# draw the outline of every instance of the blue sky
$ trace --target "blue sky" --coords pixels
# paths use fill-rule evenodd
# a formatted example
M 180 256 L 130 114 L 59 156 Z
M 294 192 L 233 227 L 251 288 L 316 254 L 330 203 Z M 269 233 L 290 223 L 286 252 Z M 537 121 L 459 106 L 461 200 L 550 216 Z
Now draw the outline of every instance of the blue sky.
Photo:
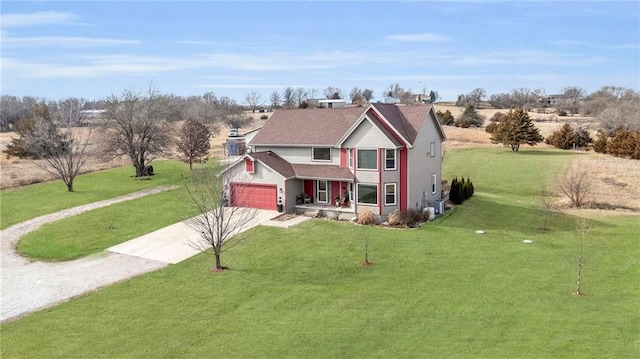
M 397 2 L 180 2 L 176 1 L 100 2 L 3 1 L 1 10 L 2 94 L 39 96 L 53 99 L 72 97 L 97 99 L 129 89 L 144 89 L 151 83 L 162 92 L 184 96 L 201 94 L 210 91 L 242 101 L 247 93 L 257 90 L 266 102 L 274 89 L 280 92 L 287 86 L 317 89 L 320 95 L 327 86 L 340 87 L 346 96 L 353 86 L 373 89 L 375 101 L 390 84 L 398 83 L 417 92 L 435 90 L 447 101 L 481 86 L 489 93 L 507 92 L 518 87 L 540 88 L 549 93 L 556 93 L 566 86 L 580 86 L 591 92 L 605 85 L 622 86 L 640 90 L 640 3 L 636 1 L 499 2 L 495 1 Z

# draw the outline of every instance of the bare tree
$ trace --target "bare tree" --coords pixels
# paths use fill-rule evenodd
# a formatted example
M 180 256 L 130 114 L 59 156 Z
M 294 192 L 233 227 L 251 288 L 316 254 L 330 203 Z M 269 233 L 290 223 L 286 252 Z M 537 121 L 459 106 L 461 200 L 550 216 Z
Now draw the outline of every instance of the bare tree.
M 590 198 L 593 186 L 590 176 L 583 166 L 576 164 L 572 164 L 561 176 L 557 177 L 557 184 L 562 193 L 570 199 L 573 206 L 579 208 L 585 206 L 588 202 Z
M 245 96 L 245 101 L 248 105 L 252 111 L 252 113 L 256 113 L 255 112 L 262 103 L 261 101 L 260 103 L 261 95 L 255 91 L 252 91 Z
M 181 158 L 183 162 L 188 163 L 191 171 L 193 163 L 204 163 L 208 160 L 210 147 L 210 131 L 204 124 L 192 119 L 187 119 L 179 131 L 179 140 L 177 144 L 178 151 L 181 153 Z
M 318 90 L 319 89 L 313 88 L 308 91 L 308 98 L 312 99 L 316 98 L 317 93 L 318 95 Z
M 210 131 L 212 135 L 218 135 L 221 121 L 218 107 L 219 101 L 216 95 L 212 92 L 208 92 L 200 96 L 189 96 L 186 100 L 184 117 L 192 119 L 202 123 L 206 125 Z
M 353 87 L 349 94 L 349 98 L 350 98 L 352 104 L 356 104 L 361 105 L 364 103 L 365 99 L 363 95 L 363 91 L 359 88 L 357 87 Z
M 224 96 L 218 99 L 216 110 L 219 118 L 222 122 L 226 123 L 229 128 L 237 128 L 237 129 L 245 127 L 249 125 L 253 122 L 252 118 L 246 114 L 244 112 L 243 108 L 239 105 L 231 98 Z
M 558 108 L 574 113 L 578 113 L 580 106 L 580 102 L 584 99 L 586 95 L 586 91 L 582 88 L 574 86 L 569 86 L 562 89 L 562 94 L 565 99 Z
M 283 106 L 284 108 L 291 109 L 295 107 L 294 89 L 292 87 L 288 87 L 283 90 L 282 98 Z
M 274 109 L 275 108 L 279 107 L 282 100 L 280 94 L 276 91 L 275 91 L 271 94 L 270 99 L 271 105 Z
M 324 94 L 327 99 L 341 99 L 343 98 L 342 91 L 341 89 L 337 87 L 329 86 L 324 90 Z
M 479 108 L 480 103 L 486 96 L 486 92 L 484 89 L 480 88 L 476 88 L 467 95 L 473 102 L 475 108 Z
M 576 280 L 576 290 L 574 293 L 575 295 L 582 296 L 584 292 L 581 291 L 582 283 L 581 279 L 583 270 L 585 264 L 584 249 L 584 239 L 587 234 L 589 230 L 589 226 L 585 218 L 583 218 L 576 221 L 576 230 L 580 238 L 580 242 L 578 254 L 576 256 L 577 277 Z
M 204 168 L 192 171 L 190 180 L 186 186 L 186 197 L 183 202 L 197 211 L 198 215 L 189 219 L 185 222 L 200 234 L 199 240 L 189 244 L 193 247 L 200 250 L 212 249 L 214 257 L 214 266 L 210 270 L 216 272 L 228 269 L 221 264 L 221 251 L 226 242 L 256 218 L 257 210 L 250 208 L 228 206 L 230 200 L 237 194 L 233 191 L 239 191 L 243 188 L 234 185 L 231 181 L 222 178 L 220 171 L 210 168 Z
M 365 89 L 362 91 L 362 95 L 366 102 L 369 103 L 370 103 L 373 98 L 373 93 L 374 91 L 370 89 Z
M 128 156 L 136 170 L 136 177 L 142 177 L 147 175 L 147 166 L 154 159 L 161 156 L 167 155 L 172 144 L 171 127 L 168 121 L 168 103 L 155 89 L 151 88 L 144 94 L 125 89 L 120 96 L 112 95 L 105 100 L 105 117 L 101 124 L 102 129 L 103 151 L 104 156 L 115 158 L 123 156 Z
M 305 89 L 303 88 L 297 88 L 294 92 L 293 96 L 294 100 L 298 107 L 302 106 L 307 97 L 307 93 Z
M 555 209 L 554 197 L 552 192 L 543 187 L 540 194 L 540 204 L 544 212 L 544 219 L 543 226 L 539 229 L 544 231 L 548 231 L 547 225 L 549 216 Z
M 88 149 L 91 137 L 91 128 L 82 129 L 76 128 L 77 124 L 82 123 L 81 109 L 83 105 L 82 99 L 68 99 L 55 103 L 55 112 L 50 113 L 49 107 L 43 103 L 35 105 L 32 112 L 33 118 L 23 119 L 18 123 L 20 137 L 12 141 L 3 152 L 7 155 L 34 159 L 36 165 L 64 182 L 69 192 L 74 192 L 73 182 L 90 156 Z

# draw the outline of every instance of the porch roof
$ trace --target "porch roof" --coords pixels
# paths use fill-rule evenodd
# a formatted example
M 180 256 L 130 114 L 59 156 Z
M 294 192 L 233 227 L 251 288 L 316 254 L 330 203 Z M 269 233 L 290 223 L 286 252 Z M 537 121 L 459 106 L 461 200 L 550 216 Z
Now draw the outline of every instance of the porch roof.
M 307 164 L 292 164 L 271 151 L 250 153 L 246 155 L 261 162 L 279 174 L 286 178 L 309 179 L 343 180 L 348 181 L 354 181 L 354 174 L 348 168 L 343 168 L 337 165 Z
M 354 181 L 354 174 L 349 169 L 334 165 L 322 165 L 300 164 L 291 164 L 292 167 L 295 173 L 295 177 L 299 179 L 318 179 L 337 180 Z

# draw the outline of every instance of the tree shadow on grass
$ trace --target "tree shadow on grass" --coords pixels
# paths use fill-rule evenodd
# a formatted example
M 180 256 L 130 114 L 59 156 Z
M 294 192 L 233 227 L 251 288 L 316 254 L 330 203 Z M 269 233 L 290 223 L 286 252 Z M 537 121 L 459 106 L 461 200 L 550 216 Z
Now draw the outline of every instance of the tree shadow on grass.
M 538 228 L 542 227 L 544 223 L 545 211 L 541 209 L 520 206 L 502 203 L 488 197 L 475 196 L 456 207 L 456 212 L 436 224 L 444 227 L 467 228 L 471 230 L 484 230 L 488 232 L 493 230 L 508 231 L 515 231 L 525 233 L 536 233 Z M 552 231 L 574 231 L 576 220 L 582 217 L 559 212 L 551 212 L 546 226 Z M 592 225 L 603 226 L 610 226 L 606 222 L 590 219 L 589 221 Z
M 588 154 L 589 152 L 584 151 L 562 150 L 538 149 L 520 149 L 517 153 L 521 155 L 538 156 L 571 156 Z

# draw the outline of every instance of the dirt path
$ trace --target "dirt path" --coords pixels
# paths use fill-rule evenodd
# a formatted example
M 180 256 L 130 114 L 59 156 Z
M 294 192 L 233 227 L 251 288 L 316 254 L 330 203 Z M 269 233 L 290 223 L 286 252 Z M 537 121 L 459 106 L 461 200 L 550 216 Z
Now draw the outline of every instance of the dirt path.
M 103 253 L 72 261 L 51 263 L 30 261 L 16 253 L 15 247 L 20 238 L 46 224 L 91 210 L 165 191 L 177 188 L 165 186 L 137 192 L 111 199 L 83 205 L 35 218 L 8 228 L 0 232 L 0 278 L 1 282 L 0 305 L 0 323 L 20 316 L 64 301 L 101 287 L 164 267 L 166 263 L 114 253 Z

